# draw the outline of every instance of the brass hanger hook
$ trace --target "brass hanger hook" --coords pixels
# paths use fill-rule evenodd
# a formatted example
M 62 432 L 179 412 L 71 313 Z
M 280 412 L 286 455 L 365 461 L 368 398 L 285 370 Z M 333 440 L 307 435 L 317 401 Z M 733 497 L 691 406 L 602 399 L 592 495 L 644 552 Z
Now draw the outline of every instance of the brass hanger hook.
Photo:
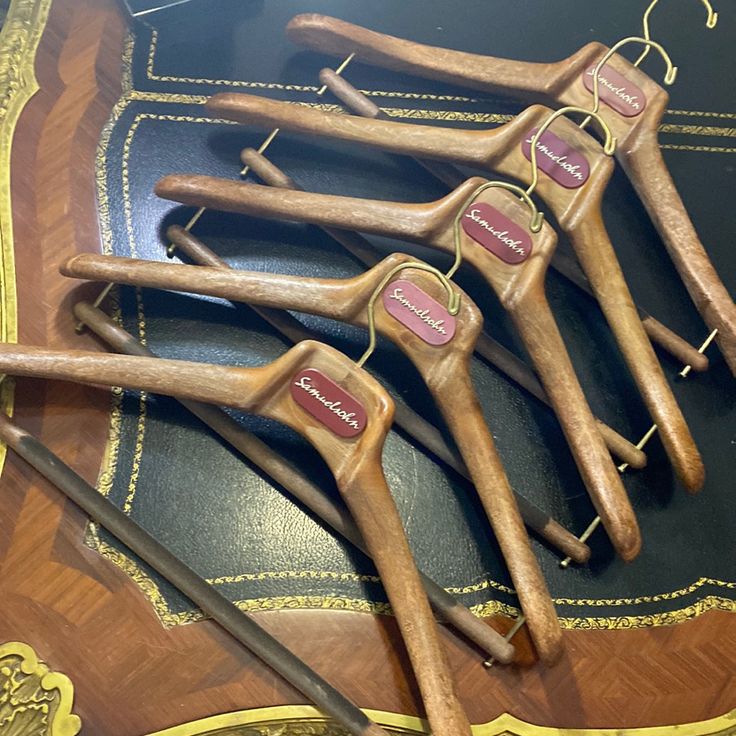
M 660 0 L 652 0 L 645 12 L 642 19 L 643 33 L 643 37 L 647 40 L 651 40 L 649 24 L 649 17 L 652 11 L 658 4 Z M 700 0 L 707 11 L 707 15 L 706 28 L 713 29 L 717 25 L 718 17 L 718 13 L 713 8 L 709 0 Z M 651 47 L 647 46 L 642 52 L 633 65 L 638 67 L 642 63 L 649 53 Z
M 541 229 L 544 217 L 543 213 L 539 211 L 527 191 L 516 185 L 499 181 L 491 181 L 479 186 L 465 201 L 459 209 L 454 221 L 455 262 L 446 275 L 448 279 L 452 277 L 460 266 L 462 259 L 462 251 L 460 231 L 460 221 L 465 211 L 480 193 L 490 188 L 502 188 L 518 195 L 528 206 L 532 212 L 530 222 L 529 229 L 535 233 Z
M 581 107 L 573 106 L 567 106 L 550 114 L 534 135 L 531 142 L 530 157 L 532 172 L 531 182 L 526 191 L 527 195 L 531 195 L 537 186 L 539 170 L 537 159 L 537 144 L 543 134 L 557 118 L 565 116 L 571 113 L 580 113 L 587 116 L 581 127 L 587 124 L 591 119 L 595 119 L 599 125 L 605 137 L 604 146 L 605 155 L 612 156 L 616 148 L 617 141 L 608 125 L 598 113 Z M 597 75 L 594 81 L 594 88 L 598 84 Z
M 375 303 L 378 297 L 396 274 L 406 269 L 412 268 L 428 272 L 437 278 L 446 290 L 448 297 L 447 312 L 453 316 L 459 312 L 460 304 L 460 294 L 454 290 L 448 276 L 429 264 L 415 261 L 411 261 L 396 265 L 381 281 L 372 294 L 367 306 L 369 339 L 369 345 L 365 352 L 356 363 L 357 367 L 362 367 L 375 350 L 376 344 L 375 309 Z
M 666 65 L 666 73 L 664 79 L 664 84 L 671 85 L 675 82 L 678 68 L 674 66 L 670 57 L 662 45 L 650 39 L 640 37 L 632 36 L 620 40 L 612 47 L 608 51 L 599 61 L 596 65 L 593 71 L 593 86 L 594 104 L 590 114 L 597 113 L 600 109 L 599 76 L 602 69 L 614 54 L 622 47 L 630 43 L 639 43 L 644 45 L 647 49 L 654 48 L 662 57 Z M 586 120 L 581 127 L 588 123 Z

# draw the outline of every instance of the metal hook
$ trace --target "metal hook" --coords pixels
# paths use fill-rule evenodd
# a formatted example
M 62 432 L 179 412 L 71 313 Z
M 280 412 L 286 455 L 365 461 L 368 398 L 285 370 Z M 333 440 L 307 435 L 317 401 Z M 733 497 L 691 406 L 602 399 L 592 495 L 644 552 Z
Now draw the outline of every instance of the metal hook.
M 664 83 L 669 86 L 673 84 L 676 78 L 678 68 L 674 66 L 670 57 L 661 44 L 651 40 L 633 36 L 622 39 L 613 46 L 609 50 L 599 61 L 593 71 L 593 85 L 594 105 L 591 114 L 599 112 L 600 106 L 599 77 L 601 70 L 612 56 L 622 47 L 627 44 L 636 42 L 644 45 L 648 48 L 654 48 L 662 57 L 666 65 L 666 73 L 664 79 Z M 581 126 L 587 125 L 588 119 Z
M 526 190 L 516 185 L 499 181 L 493 181 L 485 183 L 474 190 L 459 209 L 454 221 L 455 261 L 453 265 L 445 275 L 448 279 L 452 277 L 460 266 L 462 259 L 462 251 L 460 231 L 460 221 L 465 211 L 480 193 L 490 188 L 502 188 L 518 195 L 528 206 L 532 212 L 530 223 L 530 232 L 538 233 L 542 226 L 545 215 L 538 209 Z
M 367 306 L 369 338 L 369 345 L 365 352 L 356 363 L 357 367 L 362 367 L 375 350 L 376 344 L 375 309 L 375 303 L 377 298 L 395 275 L 405 269 L 412 268 L 427 272 L 435 276 L 446 290 L 448 297 L 447 312 L 453 316 L 459 312 L 460 304 L 460 294 L 454 290 L 449 278 L 436 268 L 426 263 L 409 261 L 393 268 L 381 281 L 372 294 Z
M 549 115 L 534 135 L 531 142 L 530 157 L 532 172 L 531 184 L 525 192 L 530 196 L 537 186 L 539 169 L 537 159 L 537 143 L 543 134 L 557 118 L 573 113 L 579 113 L 587 115 L 585 126 L 592 119 L 596 120 L 605 136 L 604 153 L 611 157 L 615 151 L 617 142 L 608 125 L 598 113 L 581 107 L 573 106 L 567 106 L 556 111 Z M 597 76 L 593 86 L 597 86 Z
M 708 13 L 706 24 L 706 28 L 711 29 L 715 28 L 718 20 L 718 13 L 713 8 L 709 0 L 701 0 Z M 660 0 L 652 0 L 644 14 L 642 19 L 643 31 L 643 35 L 646 40 L 650 40 L 649 17 L 652 11 Z M 647 46 L 642 52 L 639 57 L 633 64 L 638 67 L 642 63 L 649 53 L 650 47 Z

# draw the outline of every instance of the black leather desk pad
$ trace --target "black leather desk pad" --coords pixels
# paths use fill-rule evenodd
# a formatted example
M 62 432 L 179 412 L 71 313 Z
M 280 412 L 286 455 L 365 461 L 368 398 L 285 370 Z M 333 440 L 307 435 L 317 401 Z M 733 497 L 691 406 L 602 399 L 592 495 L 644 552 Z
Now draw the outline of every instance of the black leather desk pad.
M 261 143 L 265 132 L 208 120 L 201 105 L 208 94 L 227 89 L 315 103 L 318 69 L 338 61 L 293 47 L 283 36 L 284 25 L 296 12 L 323 12 L 419 41 L 527 60 L 558 60 L 594 38 L 608 43 L 639 32 L 641 2 L 468 2 L 458 9 L 439 2 L 284 1 L 278 3 L 197 1 L 153 14 L 134 26 L 128 54 L 128 84 L 99 146 L 100 221 L 109 253 L 164 260 L 165 227 L 186 222 L 193 211 L 156 198 L 151 189 L 162 174 L 193 171 L 237 179 L 240 149 Z M 386 611 L 385 598 L 369 560 L 344 546 L 170 399 L 128 393 L 114 397 L 109 458 L 100 475 L 100 488 L 245 609 L 315 607 Z M 621 627 L 675 623 L 713 608 L 734 609 L 734 384 L 714 346 L 709 373 L 677 380 L 678 365 L 664 353 L 661 358 L 705 459 L 708 478 L 703 494 L 689 498 L 674 478 L 657 438 L 648 443 L 649 468 L 624 475 L 644 533 L 644 552 L 629 566 L 617 561 L 600 529 L 590 538 L 595 556 L 588 567 L 560 570 L 558 554 L 537 541 L 533 544 L 566 627 Z M 651 25 L 681 68 L 660 139 L 667 162 L 702 239 L 729 290 L 736 292 L 732 238 L 736 218 L 728 197 L 733 192 L 735 90 L 726 83 L 736 25 L 725 7 L 717 30 L 705 31 L 702 7 L 658 8 Z M 385 445 L 384 466 L 420 567 L 480 613 L 512 610 L 516 604 L 500 555 L 472 488 L 394 430 Z M 553 413 L 478 359 L 472 375 L 513 486 L 579 534 L 595 516 Z M 228 364 L 260 365 L 280 355 L 288 345 L 246 307 L 187 295 L 121 289 L 123 322 L 161 356 Z M 430 201 L 447 190 L 410 160 L 337 143 L 282 134 L 267 151 L 271 159 L 310 190 L 407 201 Z M 598 308 L 593 301 L 550 272 L 547 292 L 593 411 L 635 443 L 651 424 Z M 708 334 L 624 173 L 617 171 L 605 197 L 604 218 L 637 301 L 697 346 Z M 330 277 L 353 276 L 361 267 L 318 229 L 293 223 L 276 223 L 209 211 L 192 231 L 237 268 Z M 482 128 L 522 109 L 520 104 L 352 63 L 345 76 L 401 120 Z M 438 414 L 411 364 L 392 346 L 383 344 L 367 366 L 404 401 L 441 426 Z M 191 604 L 92 529 L 88 540 L 137 578 L 167 625 L 195 619 Z M 245 416 L 238 418 L 336 496 L 330 475 L 311 447 L 280 425 Z M 471 269 L 463 269 L 457 279 L 484 310 L 490 334 L 523 356 L 523 348 L 498 304 Z M 356 359 L 364 351 L 367 335 L 344 325 L 299 314 L 328 341 Z M 424 249 L 373 239 L 384 252 L 406 249 L 441 266 L 446 262 Z M 647 68 L 658 79 L 662 64 L 652 56 Z

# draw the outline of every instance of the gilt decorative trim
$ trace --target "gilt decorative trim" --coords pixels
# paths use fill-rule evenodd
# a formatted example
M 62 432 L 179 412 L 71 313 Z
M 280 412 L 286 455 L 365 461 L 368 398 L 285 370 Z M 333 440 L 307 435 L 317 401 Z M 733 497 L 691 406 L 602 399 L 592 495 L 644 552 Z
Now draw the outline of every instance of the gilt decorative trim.
M 68 677 L 60 673 L 50 671 L 47 665 L 41 661 L 30 646 L 19 642 L 11 642 L 0 645 L 0 733 L 4 736 L 76 736 L 81 728 L 81 718 L 71 713 L 73 702 L 73 686 Z
M 347 732 L 332 722 L 324 719 L 315 708 L 308 706 L 276 706 L 218 715 L 159 731 L 147 736 L 231 736 L 347 736 Z M 574 729 L 545 727 L 527 723 L 508 714 L 504 714 L 487 723 L 471 726 L 473 736 L 731 736 L 736 733 L 736 709 L 725 715 L 696 723 L 642 728 L 607 729 Z M 365 713 L 391 734 L 428 734 L 426 721 L 415 717 L 364 708 Z
M 17 304 L 10 182 L 11 178 L 10 166 L 12 143 L 17 122 L 26 103 L 39 88 L 34 72 L 36 52 L 47 21 L 52 0 L 12 0 L 0 33 L 0 342 L 17 342 Z M 14 391 L 12 383 L 5 381 L 0 389 L 0 410 L 12 415 Z M 4 445 L 0 444 L 0 474 L 4 465 L 6 450 Z

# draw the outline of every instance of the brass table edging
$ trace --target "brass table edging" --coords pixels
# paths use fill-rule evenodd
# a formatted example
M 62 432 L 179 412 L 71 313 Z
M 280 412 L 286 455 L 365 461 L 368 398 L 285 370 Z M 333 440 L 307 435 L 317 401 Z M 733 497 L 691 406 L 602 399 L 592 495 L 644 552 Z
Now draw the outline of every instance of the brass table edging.
M 0 342 L 17 342 L 17 301 L 12 214 L 12 202 L 10 189 L 12 144 L 17 122 L 26 104 L 39 88 L 34 71 L 36 53 L 47 22 L 52 0 L 12 0 L 0 34 Z M 12 416 L 14 395 L 13 381 L 3 381 L 0 387 L 0 410 Z M 6 446 L 0 443 L 0 473 L 2 473 L 6 455 Z
M 213 716 L 146 735 L 149 736 L 343 736 L 344 732 L 332 722 L 325 720 L 316 709 L 310 706 L 277 706 L 235 712 Z M 472 726 L 473 736 L 731 736 L 736 733 L 736 709 L 718 717 L 690 724 L 636 728 L 610 728 L 582 729 L 545 727 L 527 723 L 507 713 L 501 715 L 487 723 Z M 391 733 L 402 734 L 429 734 L 426 722 L 416 717 L 370 709 L 363 709 L 368 716 Z

